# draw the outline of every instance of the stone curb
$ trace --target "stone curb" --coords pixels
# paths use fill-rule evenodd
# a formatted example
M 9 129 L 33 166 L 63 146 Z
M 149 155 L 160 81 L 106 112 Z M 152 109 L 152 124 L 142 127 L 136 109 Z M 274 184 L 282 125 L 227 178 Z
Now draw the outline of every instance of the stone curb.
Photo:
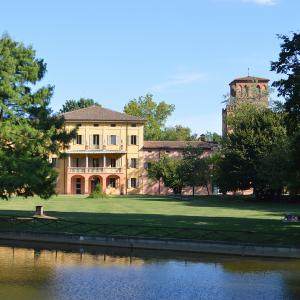
M 110 247 L 146 249 L 157 250 L 179 251 L 184 252 L 205 253 L 224 254 L 248 256 L 274 257 L 283 258 L 300 258 L 300 248 L 279 246 L 246 244 L 238 244 L 222 242 L 201 241 L 166 239 L 154 239 L 148 238 L 126 237 L 87 236 L 64 234 L 30 233 L 23 233 L 1 232 L 0 235 L 0 240 L 31 241 L 31 242 L 79 245 Z

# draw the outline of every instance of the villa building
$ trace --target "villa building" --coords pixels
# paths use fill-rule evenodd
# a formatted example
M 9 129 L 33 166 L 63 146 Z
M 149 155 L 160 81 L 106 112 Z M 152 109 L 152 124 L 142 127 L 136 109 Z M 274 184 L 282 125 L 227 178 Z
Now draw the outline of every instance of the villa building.
M 57 187 L 58 194 L 88 194 L 92 192 L 97 184 L 100 183 L 105 194 L 166 194 L 173 192 L 164 187 L 162 182 L 156 182 L 148 178 L 147 173 L 147 166 L 150 160 L 158 160 L 161 154 L 164 153 L 171 155 L 175 159 L 181 156 L 183 150 L 188 144 L 188 142 L 180 141 L 144 141 L 144 126 L 145 120 L 140 118 L 117 112 L 98 106 L 93 106 L 69 112 L 64 114 L 66 129 L 70 131 L 77 127 L 77 135 L 67 150 L 65 151 L 66 157 L 61 159 L 53 157 L 52 162 L 59 172 Z M 196 147 L 202 147 L 204 151 L 204 155 L 208 155 L 216 148 L 217 144 L 198 141 L 190 144 Z M 207 193 L 206 189 L 197 186 L 196 193 Z M 186 189 L 184 193 L 191 193 L 191 189 Z

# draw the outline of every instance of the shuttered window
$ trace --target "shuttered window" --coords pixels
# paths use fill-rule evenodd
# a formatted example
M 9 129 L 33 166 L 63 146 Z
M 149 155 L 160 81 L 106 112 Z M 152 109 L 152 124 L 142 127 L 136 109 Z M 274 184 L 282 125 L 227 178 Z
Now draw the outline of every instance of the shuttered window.
M 137 168 L 138 166 L 137 162 L 137 158 L 131 158 L 131 160 L 130 167 L 133 168 Z
M 93 137 L 93 145 L 99 145 L 100 143 L 100 138 L 99 134 L 94 134 Z
M 107 137 L 107 143 L 110 145 L 117 145 L 117 136 L 115 135 L 110 135 L 108 136 Z
M 130 183 L 131 187 L 133 188 L 137 188 L 137 178 L 131 178 Z
M 79 145 L 83 144 L 83 136 L 81 135 L 77 135 L 76 138 L 76 144 L 81 144 Z
M 130 138 L 130 144 L 133 145 L 137 145 L 138 144 L 138 140 L 136 135 L 131 135 Z

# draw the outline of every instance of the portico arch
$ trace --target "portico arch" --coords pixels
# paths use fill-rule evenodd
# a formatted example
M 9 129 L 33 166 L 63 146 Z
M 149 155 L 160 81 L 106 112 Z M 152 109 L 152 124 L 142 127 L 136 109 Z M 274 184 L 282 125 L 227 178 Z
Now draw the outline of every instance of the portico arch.
M 89 193 L 92 193 L 94 190 L 97 184 L 100 184 L 102 187 L 103 189 L 103 178 L 101 176 L 97 175 L 92 175 L 94 176 L 90 176 L 88 180 L 89 188 Z
M 75 175 L 71 177 L 71 193 L 74 194 L 84 194 L 85 192 L 85 178 L 83 176 L 79 175 Z

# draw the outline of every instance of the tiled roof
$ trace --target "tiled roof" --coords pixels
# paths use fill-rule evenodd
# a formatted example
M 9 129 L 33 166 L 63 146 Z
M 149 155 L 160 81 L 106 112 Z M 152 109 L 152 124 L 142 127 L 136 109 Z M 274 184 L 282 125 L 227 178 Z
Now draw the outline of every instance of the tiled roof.
M 65 153 L 70 154 L 125 154 L 128 153 L 124 150 L 107 150 L 93 149 L 89 149 L 87 150 L 66 150 Z
M 270 80 L 268 79 L 259 77 L 247 76 L 245 77 L 240 77 L 233 80 L 230 84 L 230 85 L 236 82 L 240 82 L 238 81 L 245 82 L 267 82 Z
M 127 121 L 140 122 L 144 122 L 144 120 L 138 117 L 133 116 L 123 113 L 118 112 L 105 108 L 98 106 L 91 106 L 89 107 L 80 109 L 64 113 L 63 115 L 66 121 L 117 121 Z
M 144 141 L 144 149 L 183 149 L 189 145 L 193 146 L 194 147 L 200 147 L 204 149 L 210 149 L 214 148 L 218 146 L 218 144 L 213 142 L 195 141 Z

